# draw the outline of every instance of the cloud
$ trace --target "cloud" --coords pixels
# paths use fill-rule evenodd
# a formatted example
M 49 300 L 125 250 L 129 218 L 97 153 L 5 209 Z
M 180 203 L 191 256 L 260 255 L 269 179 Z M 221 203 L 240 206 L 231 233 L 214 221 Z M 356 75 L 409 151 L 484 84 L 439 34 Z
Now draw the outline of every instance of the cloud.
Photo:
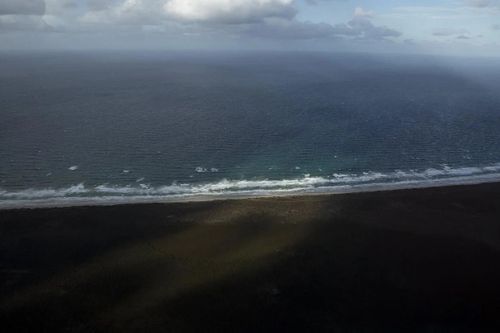
M 440 29 L 437 29 L 433 31 L 432 35 L 438 37 L 446 37 L 460 35 L 458 36 L 463 35 L 468 33 L 468 31 L 464 29 L 443 28 Z
M 335 45 L 332 41 L 341 43 L 345 42 L 371 40 L 377 41 L 388 40 L 401 36 L 401 32 L 382 25 L 375 24 L 375 13 L 360 7 L 355 8 L 349 21 L 338 24 L 305 21 L 297 16 L 297 0 L 45 0 L 45 14 L 41 16 L 25 15 L 10 15 L 0 16 L 0 31 L 30 31 L 39 33 L 52 32 L 60 32 L 56 34 L 46 34 L 45 40 L 52 40 L 63 47 L 72 46 L 76 37 L 88 42 L 82 44 L 102 46 L 121 38 L 120 45 L 127 45 L 128 39 L 132 48 L 136 45 L 181 45 L 212 45 L 237 45 L 246 46 L 242 42 L 248 41 L 257 45 L 273 45 L 277 42 L 286 41 L 291 45 L 299 45 L 301 41 L 327 47 Z
M 375 15 L 373 11 L 366 10 L 361 7 L 356 7 L 353 14 L 353 18 L 346 23 L 332 26 L 332 35 L 341 36 L 359 39 L 369 39 L 378 40 L 393 37 L 399 37 L 403 34 L 396 30 L 383 26 L 378 26 L 373 23 L 372 20 Z
M 178 19 L 188 21 L 228 23 L 244 23 L 261 21 L 266 18 L 275 17 L 291 18 L 295 16 L 296 10 L 293 6 L 293 0 L 170 0 L 164 5 L 164 9 L 168 15 Z
M 310 5 L 317 5 L 321 3 L 322 2 L 333 1 L 331 0 L 305 0 L 306 3 Z
M 138 26 L 147 25 L 157 25 L 166 20 L 166 14 L 163 8 L 166 2 L 165 0 L 124 0 L 120 3 L 106 2 L 96 5 L 88 1 L 89 11 L 79 18 L 79 23 L 84 25 L 93 26 L 92 28 L 97 29 L 106 27 L 111 28 L 122 25 Z
M 132 25 L 149 26 L 146 30 L 150 30 L 153 25 L 156 32 L 166 31 L 160 26 L 175 23 L 189 29 L 189 34 L 194 33 L 191 28 L 195 25 L 201 34 L 207 31 L 232 35 L 240 35 L 271 39 L 308 39 L 331 38 L 381 39 L 401 36 L 400 32 L 384 26 L 377 26 L 372 23 L 373 13 L 360 7 L 355 8 L 352 19 L 344 24 L 333 25 L 325 23 L 315 23 L 297 20 L 295 16 L 296 12 L 293 0 L 127 0 L 119 5 L 104 10 L 87 12 L 80 20 L 83 24 L 95 26 L 110 25 L 114 27 L 118 25 Z
M 354 37 L 360 39 L 371 39 L 378 40 L 393 37 L 399 37 L 403 34 L 396 30 L 389 28 L 385 26 L 378 26 L 374 25 L 368 16 L 363 16 L 355 15 L 350 21 L 345 24 L 341 24 L 334 26 L 337 35 L 341 35 Z
M 66 16 L 69 12 L 77 10 L 79 6 L 79 4 L 78 0 L 45 0 L 45 6 L 46 8 L 45 15 L 59 16 L 61 17 Z
M 494 10 L 498 12 L 499 9 L 500 11 L 500 0 L 464 0 L 466 6 L 481 9 L 490 10 Z
M 469 6 L 475 7 L 482 8 L 488 7 L 494 5 L 498 5 L 498 1 L 492 0 L 466 0 L 465 3 Z
M 51 31 L 52 27 L 43 20 L 41 16 L 33 15 L 0 15 L 0 32 L 13 31 Z
M 333 25 L 326 23 L 316 23 L 300 21 L 296 19 L 272 18 L 266 19 L 260 24 L 253 24 L 247 25 L 241 30 L 247 35 L 256 36 L 261 38 L 298 39 L 311 39 L 350 40 L 354 39 L 373 40 L 383 40 L 383 39 L 400 37 L 402 33 L 396 30 L 383 26 L 378 26 L 372 23 L 373 12 L 367 11 L 358 6 L 354 11 L 352 19 L 346 23 Z
M 177 22 L 187 24 L 193 23 L 208 24 L 245 24 L 259 22 L 269 18 L 279 18 L 292 19 L 297 12 L 294 6 L 294 0 L 123 0 L 119 3 L 94 1 L 95 0 L 87 0 L 88 12 L 83 15 L 81 21 L 86 23 L 101 24 L 156 25 L 162 22 Z
M 468 30 L 464 29 L 442 28 L 440 29 L 436 29 L 432 34 L 433 36 L 441 38 L 454 38 L 460 40 L 470 40 L 476 38 L 483 38 L 484 36 L 480 34 L 479 34 L 472 36 L 472 35 Z
M 354 17 L 364 17 L 371 18 L 375 15 L 374 14 L 372 11 L 368 11 L 364 9 L 361 7 L 356 7 L 354 11 Z
M 285 39 L 289 40 L 293 39 L 300 40 L 334 38 L 338 37 L 335 29 L 332 25 L 324 23 L 318 23 L 304 22 L 296 20 L 291 20 L 281 19 L 268 19 L 262 24 L 251 24 L 243 26 L 239 31 L 247 36 L 270 39 Z
M 113 0 L 87 0 L 86 2 L 87 8 L 91 11 L 100 11 L 110 9 L 113 3 Z
M 243 24 L 253 22 L 260 22 L 267 18 L 278 17 L 290 19 L 294 17 L 297 11 L 294 6 L 294 0 L 122 0 L 118 2 L 110 0 L 87 0 L 87 7 L 89 11 L 83 15 L 83 21 L 104 24 L 156 24 L 160 21 L 175 21 L 189 23 Z
M 0 15 L 43 15 L 45 12 L 45 0 L 0 0 Z

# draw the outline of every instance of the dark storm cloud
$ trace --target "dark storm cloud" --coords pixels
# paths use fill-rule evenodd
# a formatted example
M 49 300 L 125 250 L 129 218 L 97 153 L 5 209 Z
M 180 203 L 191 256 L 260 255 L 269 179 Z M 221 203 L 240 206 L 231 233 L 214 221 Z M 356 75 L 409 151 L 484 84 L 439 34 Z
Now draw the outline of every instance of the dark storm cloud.
M 45 0 L 0 0 L 0 15 L 43 15 L 45 12 Z

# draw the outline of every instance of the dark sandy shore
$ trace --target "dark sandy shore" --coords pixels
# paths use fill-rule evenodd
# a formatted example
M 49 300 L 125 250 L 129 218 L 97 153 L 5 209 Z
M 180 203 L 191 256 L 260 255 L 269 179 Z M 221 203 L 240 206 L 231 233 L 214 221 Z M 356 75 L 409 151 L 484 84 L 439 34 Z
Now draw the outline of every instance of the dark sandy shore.
M 400 332 L 500 332 L 500 184 L 479 185 L 373 193 L 211 202 L 0 211 L 0 332 L 180 332 L 261 331 Z

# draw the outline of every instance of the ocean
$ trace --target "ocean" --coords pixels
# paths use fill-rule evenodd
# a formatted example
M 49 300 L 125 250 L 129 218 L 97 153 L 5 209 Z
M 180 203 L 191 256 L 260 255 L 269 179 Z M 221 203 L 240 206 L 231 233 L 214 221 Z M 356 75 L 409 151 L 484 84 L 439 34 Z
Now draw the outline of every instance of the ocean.
M 423 56 L 272 52 L 51 52 L 33 54 L 0 53 L 0 208 L 26 205 L 149 201 L 349 191 L 500 180 L 500 61 L 493 59 L 472 59 Z

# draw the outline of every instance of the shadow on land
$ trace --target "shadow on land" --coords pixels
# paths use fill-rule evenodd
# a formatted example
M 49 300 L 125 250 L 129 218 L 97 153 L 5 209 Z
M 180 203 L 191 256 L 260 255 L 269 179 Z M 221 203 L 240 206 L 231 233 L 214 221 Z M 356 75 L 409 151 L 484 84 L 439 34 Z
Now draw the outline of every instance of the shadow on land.
M 0 211 L 0 324 L 3 332 L 58 332 L 251 331 L 420 332 L 499 331 L 500 320 L 500 184 L 481 185 L 374 193 L 175 204 L 163 204 L 6 211 Z

